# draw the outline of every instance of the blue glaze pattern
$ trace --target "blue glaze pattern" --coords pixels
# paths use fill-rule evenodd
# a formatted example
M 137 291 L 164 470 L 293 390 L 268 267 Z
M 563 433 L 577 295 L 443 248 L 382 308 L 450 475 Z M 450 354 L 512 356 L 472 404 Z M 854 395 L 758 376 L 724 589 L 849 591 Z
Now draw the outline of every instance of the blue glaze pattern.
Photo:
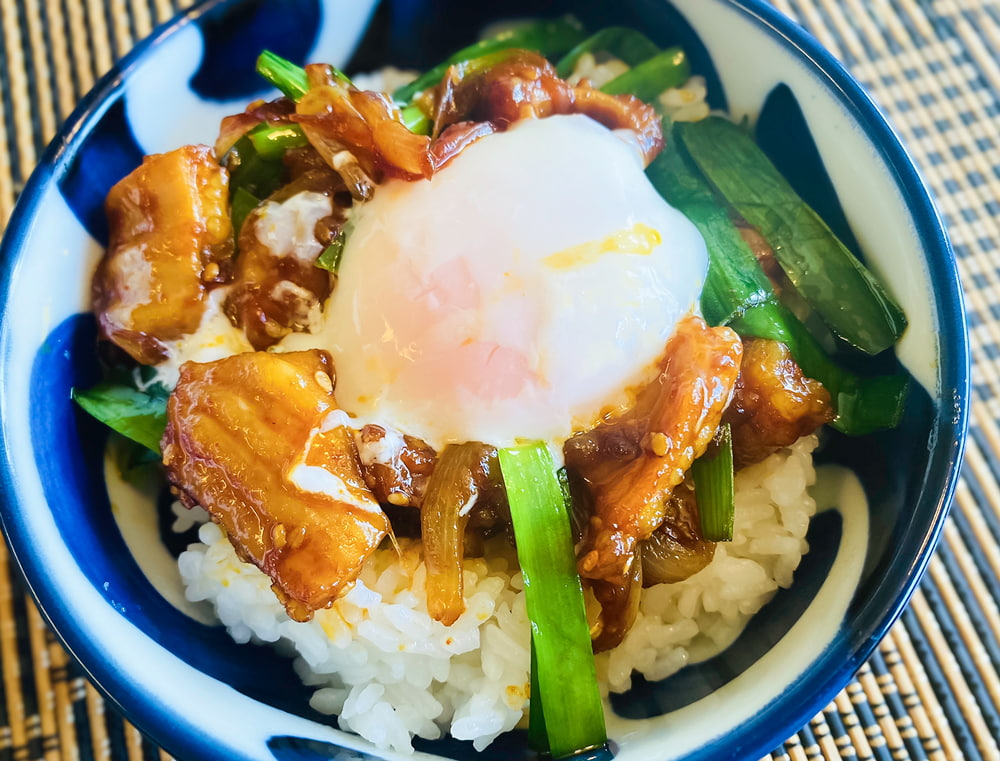
M 219 4 L 196 20 L 206 42 L 202 60 L 190 83 L 194 93 L 207 100 L 230 101 L 242 98 L 249 101 L 263 90 L 260 78 L 254 71 L 258 52 L 266 49 L 299 64 L 307 63 L 307 56 L 313 50 L 321 23 L 322 10 L 319 0 L 254 0 L 240 4 Z
M 139 571 L 110 516 L 100 468 L 100 434 L 68 402 L 68 389 L 95 378 L 92 319 L 74 314 L 86 304 L 68 302 L 66 314 L 36 351 L 8 324 L 0 332 L 0 400 L 5 406 L 27 404 L 31 430 L 4 423 L 3 493 L 8 506 L 30 492 L 13 466 L 16 448 L 29 446 L 46 505 L 55 519 L 55 530 L 81 575 L 107 606 L 85 612 L 122 619 L 128 626 L 108 625 L 154 657 L 175 665 L 176 680 L 195 689 L 204 677 L 247 697 L 265 720 L 244 727 L 219 727 L 173 702 L 149 700 L 135 674 L 121 669 L 112 648 L 84 636 L 74 623 L 82 610 L 29 540 L 47 527 L 6 506 L 2 518 L 16 555 L 53 625 L 100 686 L 142 728 L 180 758 L 300 761 L 379 758 L 322 725 L 331 721 L 308 708 L 308 691 L 298 684 L 289 664 L 264 647 L 234 645 L 222 629 L 198 624 L 169 605 Z M 913 217 L 931 283 L 940 339 L 937 398 L 915 389 L 902 429 L 859 442 L 833 437 L 823 456 L 856 468 L 872 504 L 872 540 L 854 602 L 829 645 L 809 665 L 808 674 L 757 714 L 684 754 L 685 761 L 755 758 L 776 745 L 823 707 L 868 655 L 900 611 L 927 560 L 927 553 L 913 556 L 914 546 L 933 546 L 952 492 L 966 421 L 968 367 L 961 302 L 952 254 L 934 211 L 908 158 L 863 92 L 818 44 L 764 3 L 753 0 L 679 0 L 674 3 L 634 0 L 614 7 L 589 0 L 573 7 L 588 26 L 632 22 L 661 44 L 681 44 L 689 53 L 695 72 L 707 77 L 711 105 L 723 109 L 740 98 L 732 87 L 727 94 L 723 44 L 707 29 L 699 36 L 691 19 L 708 6 L 728 9 L 734 21 L 817 63 L 809 69 L 826 95 L 852 113 L 874 144 Z M 31 221 L 55 201 L 47 193 L 56 184 L 59 199 L 83 226 L 65 233 L 83 249 L 107 239 L 101 207 L 107 188 L 139 162 L 147 147 L 127 114 L 128 83 L 146 59 L 166 67 L 170 56 L 155 58 L 149 41 L 126 58 L 83 105 L 28 186 L 3 246 L 3 299 L 9 308 L 24 280 L 16 265 L 47 252 L 32 241 Z M 196 29 L 205 44 L 189 84 L 193 99 L 223 101 L 259 94 L 261 86 L 249 75 L 233 73 L 254 59 L 261 44 L 303 61 L 338 20 L 315 2 L 276 3 L 260 0 L 211 0 L 155 34 L 155 42 L 170 42 Z M 789 631 L 808 608 L 838 546 L 839 528 L 833 515 L 816 518 L 810 537 L 815 548 L 801 569 L 800 583 L 779 595 L 742 635 L 735 649 L 659 683 L 638 683 L 629 696 L 613 700 L 619 713 L 641 719 L 693 705 L 701 696 L 737 678 Z M 841 227 L 848 228 L 834 181 L 823 169 L 821 156 L 790 82 L 774 81 L 754 108 L 758 132 L 775 161 L 793 169 L 792 180 Z M 467 31 L 489 20 L 486 8 L 465 6 L 460 23 L 442 25 L 417 2 L 393 2 L 386 22 L 402 59 L 433 63 L 438 48 L 465 44 Z M 511 733 L 478 755 L 468 744 L 452 740 L 416 742 L 419 751 L 453 759 L 526 759 L 522 733 Z M 18 397 L 19 357 L 31 355 L 30 392 Z M 349 60 L 350 46 L 319 50 L 320 58 Z M 254 750 L 240 733 L 265 735 Z M 545 11 L 563 12 L 570 3 L 550 3 Z M 52 443 L 77 440 L 80 446 L 62 449 Z M 406 49 L 403 38 L 425 42 Z M 786 139 L 788 126 L 800 140 Z

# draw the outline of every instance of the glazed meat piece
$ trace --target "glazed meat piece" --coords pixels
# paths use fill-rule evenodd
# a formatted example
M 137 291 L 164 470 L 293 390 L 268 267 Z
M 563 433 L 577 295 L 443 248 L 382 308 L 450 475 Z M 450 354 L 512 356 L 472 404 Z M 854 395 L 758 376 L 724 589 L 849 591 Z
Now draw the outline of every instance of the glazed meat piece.
M 398 506 L 420 507 L 429 477 L 434 469 L 436 455 L 434 449 L 421 440 L 374 424 L 364 425 L 356 437 L 358 449 L 366 483 L 380 503 Z
M 834 418 L 835 414 L 828 391 L 819 381 L 805 377 L 785 345 L 777 341 L 753 339 L 745 342 L 740 374 L 731 404 L 723 418 L 732 425 L 734 463 L 737 468 L 758 462 L 780 448 L 791 445 L 800 437 L 811 433 Z
M 552 115 L 578 113 L 587 115 L 610 129 L 628 129 L 634 132 L 647 166 L 664 146 L 660 118 L 652 107 L 629 95 L 609 95 L 584 83 L 575 86 L 558 77 L 554 68 L 544 57 L 530 51 L 513 49 L 480 59 L 454 65 L 448 69 L 434 95 L 435 136 L 458 121 L 489 122 L 500 132 L 523 119 L 548 117 Z
M 308 620 L 314 611 L 327 605 L 351 585 L 365 560 L 387 533 L 387 520 L 365 484 L 347 416 L 336 407 L 332 393 L 331 361 L 325 352 L 311 351 L 284 354 L 246 353 L 209 363 L 185 363 L 181 368 L 180 379 L 168 402 L 168 425 L 161 444 L 168 477 L 186 505 L 200 504 L 226 532 L 241 558 L 256 565 L 272 579 L 274 591 L 294 620 Z
M 594 500 L 593 514 L 584 536 L 579 562 L 582 577 L 617 582 L 628 577 L 640 541 L 649 538 L 665 519 L 665 502 L 673 490 L 683 479 L 692 462 L 703 453 L 715 434 L 732 395 L 740 365 L 742 344 L 734 331 L 725 327 L 709 328 L 699 317 L 689 316 L 679 322 L 675 333 L 666 346 L 662 370 L 652 388 L 654 398 L 638 456 L 582 474 L 589 484 Z
M 247 218 L 242 227 L 233 284 L 225 300 L 224 309 L 234 324 L 243 329 L 252 346 L 259 350 L 268 348 L 289 333 L 306 331 L 318 314 L 331 289 L 331 274 L 326 270 L 315 266 L 316 259 L 342 228 L 346 212 L 334 200 L 337 190 L 344 190 L 334 174 L 312 170 L 293 180 L 289 191 L 282 191 L 258 206 Z
M 141 165 L 112 188 L 105 203 L 110 235 L 108 250 L 97 268 L 92 285 L 94 309 L 102 338 L 112 341 L 142 364 L 155 364 L 166 356 L 165 341 L 175 340 L 196 330 L 201 322 L 209 287 L 225 279 L 233 249 L 231 224 L 228 207 L 228 177 L 207 146 L 186 146 L 169 153 L 147 156 Z

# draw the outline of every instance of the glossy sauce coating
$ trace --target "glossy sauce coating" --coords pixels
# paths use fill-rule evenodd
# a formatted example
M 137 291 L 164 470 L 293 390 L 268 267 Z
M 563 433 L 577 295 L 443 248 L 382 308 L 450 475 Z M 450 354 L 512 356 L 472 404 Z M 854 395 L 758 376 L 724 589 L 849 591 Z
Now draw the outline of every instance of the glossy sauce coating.
M 344 425 L 346 418 L 334 405 L 329 357 L 323 352 L 313 351 L 286 354 L 246 353 L 209 363 L 186 363 L 168 405 L 168 425 L 161 445 L 168 477 L 186 504 L 201 504 L 225 530 L 241 557 L 262 569 L 274 581 L 273 588 L 293 619 L 305 620 L 344 591 L 356 577 L 364 561 L 387 533 L 387 521 L 362 479 L 352 432 Z
M 724 419 L 732 425 L 734 459 L 736 469 L 759 461 L 781 448 L 787 446 L 832 420 L 835 414 L 828 391 L 818 381 L 805 377 L 784 344 L 777 341 L 755 339 L 747 340 L 733 397 Z
M 678 323 L 676 332 L 667 344 L 662 371 L 654 387 L 655 396 L 639 455 L 616 467 L 603 467 L 588 476 L 594 500 L 593 514 L 585 534 L 579 562 L 580 574 L 587 578 L 615 581 L 626 577 L 635 558 L 639 542 L 650 537 L 665 519 L 664 501 L 681 481 L 693 461 L 704 452 L 714 435 L 732 395 L 740 365 L 743 346 L 735 332 L 727 328 L 708 328 L 700 317 L 689 316 Z
M 145 157 L 143 164 L 115 185 L 110 192 L 105 205 L 109 223 L 110 244 L 96 271 L 92 285 L 94 310 L 102 337 L 118 345 L 140 363 L 153 364 L 165 357 L 164 341 L 174 340 L 197 329 L 203 316 L 208 288 L 223 279 L 233 250 L 232 233 L 228 202 L 228 177 L 207 146 L 186 146 L 171 152 Z

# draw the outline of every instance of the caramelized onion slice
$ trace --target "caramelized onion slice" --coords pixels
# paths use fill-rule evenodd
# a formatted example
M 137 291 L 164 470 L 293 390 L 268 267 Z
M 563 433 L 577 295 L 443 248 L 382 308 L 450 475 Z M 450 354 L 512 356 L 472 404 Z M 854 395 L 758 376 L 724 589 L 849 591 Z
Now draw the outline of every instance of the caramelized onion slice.
M 694 490 L 685 483 L 674 489 L 665 506 L 665 519 L 659 528 L 641 544 L 641 553 L 644 585 L 649 586 L 660 583 L 673 583 L 685 580 L 707 566 L 714 556 L 715 543 L 702 540 L 697 503 Z
M 428 608 L 431 616 L 447 625 L 454 623 L 465 609 L 463 581 L 464 533 L 473 506 L 482 493 L 489 487 L 491 472 L 497 469 L 495 448 L 478 442 L 448 445 L 441 454 L 428 482 L 421 509 L 421 527 L 427 573 L 426 587 Z

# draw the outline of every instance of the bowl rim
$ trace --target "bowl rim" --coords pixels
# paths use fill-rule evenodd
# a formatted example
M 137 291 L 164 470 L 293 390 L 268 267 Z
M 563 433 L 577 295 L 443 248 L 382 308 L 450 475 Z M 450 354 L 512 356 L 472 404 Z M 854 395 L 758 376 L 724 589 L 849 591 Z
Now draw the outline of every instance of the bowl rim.
M 956 260 L 943 222 L 916 165 L 876 103 L 847 70 L 816 38 L 765 0 L 713 0 L 733 8 L 800 57 L 825 90 L 850 111 L 890 171 L 922 244 L 939 319 L 939 405 L 932 426 L 942 446 L 934 451 L 928 463 L 928 478 L 940 479 L 941 491 L 921 495 L 921 501 L 932 498 L 931 518 L 914 562 L 896 574 L 889 606 L 849 654 L 820 680 L 804 680 L 783 693 L 780 713 L 775 701 L 752 720 L 732 730 L 750 733 L 735 758 L 766 752 L 799 730 L 845 686 L 897 620 L 920 581 L 941 533 L 956 490 L 969 422 L 970 357 L 966 316 Z M 68 117 L 41 156 L 19 198 L 0 242 L 0 304 L 7 304 L 23 250 L 22 243 L 47 189 L 60 179 L 74 159 L 83 140 L 151 48 L 205 14 L 218 8 L 243 4 L 250 0 L 203 0 L 160 24 L 101 77 Z M 154 702 L 131 689 L 127 676 L 108 667 L 102 648 L 80 638 L 69 621 L 60 621 L 61 607 L 43 600 L 53 592 L 52 580 L 27 573 L 43 566 L 28 550 L 15 547 L 10 540 L 21 532 L 19 517 L 9 507 L 18 501 L 10 458 L 6 419 L 0 425 L 0 521 L 12 558 L 21 570 L 42 615 L 98 688 L 128 719 L 136 722 L 161 745 L 205 758 L 220 757 L 218 747 L 194 737 L 184 737 L 185 727 L 156 709 Z M 5 377 L 11 372 L 8 353 L 11 322 L 5 317 L 0 326 L 0 411 L 8 407 Z M 690 758 L 701 758 L 704 751 L 699 749 Z M 711 758 L 719 758 L 717 747 Z

